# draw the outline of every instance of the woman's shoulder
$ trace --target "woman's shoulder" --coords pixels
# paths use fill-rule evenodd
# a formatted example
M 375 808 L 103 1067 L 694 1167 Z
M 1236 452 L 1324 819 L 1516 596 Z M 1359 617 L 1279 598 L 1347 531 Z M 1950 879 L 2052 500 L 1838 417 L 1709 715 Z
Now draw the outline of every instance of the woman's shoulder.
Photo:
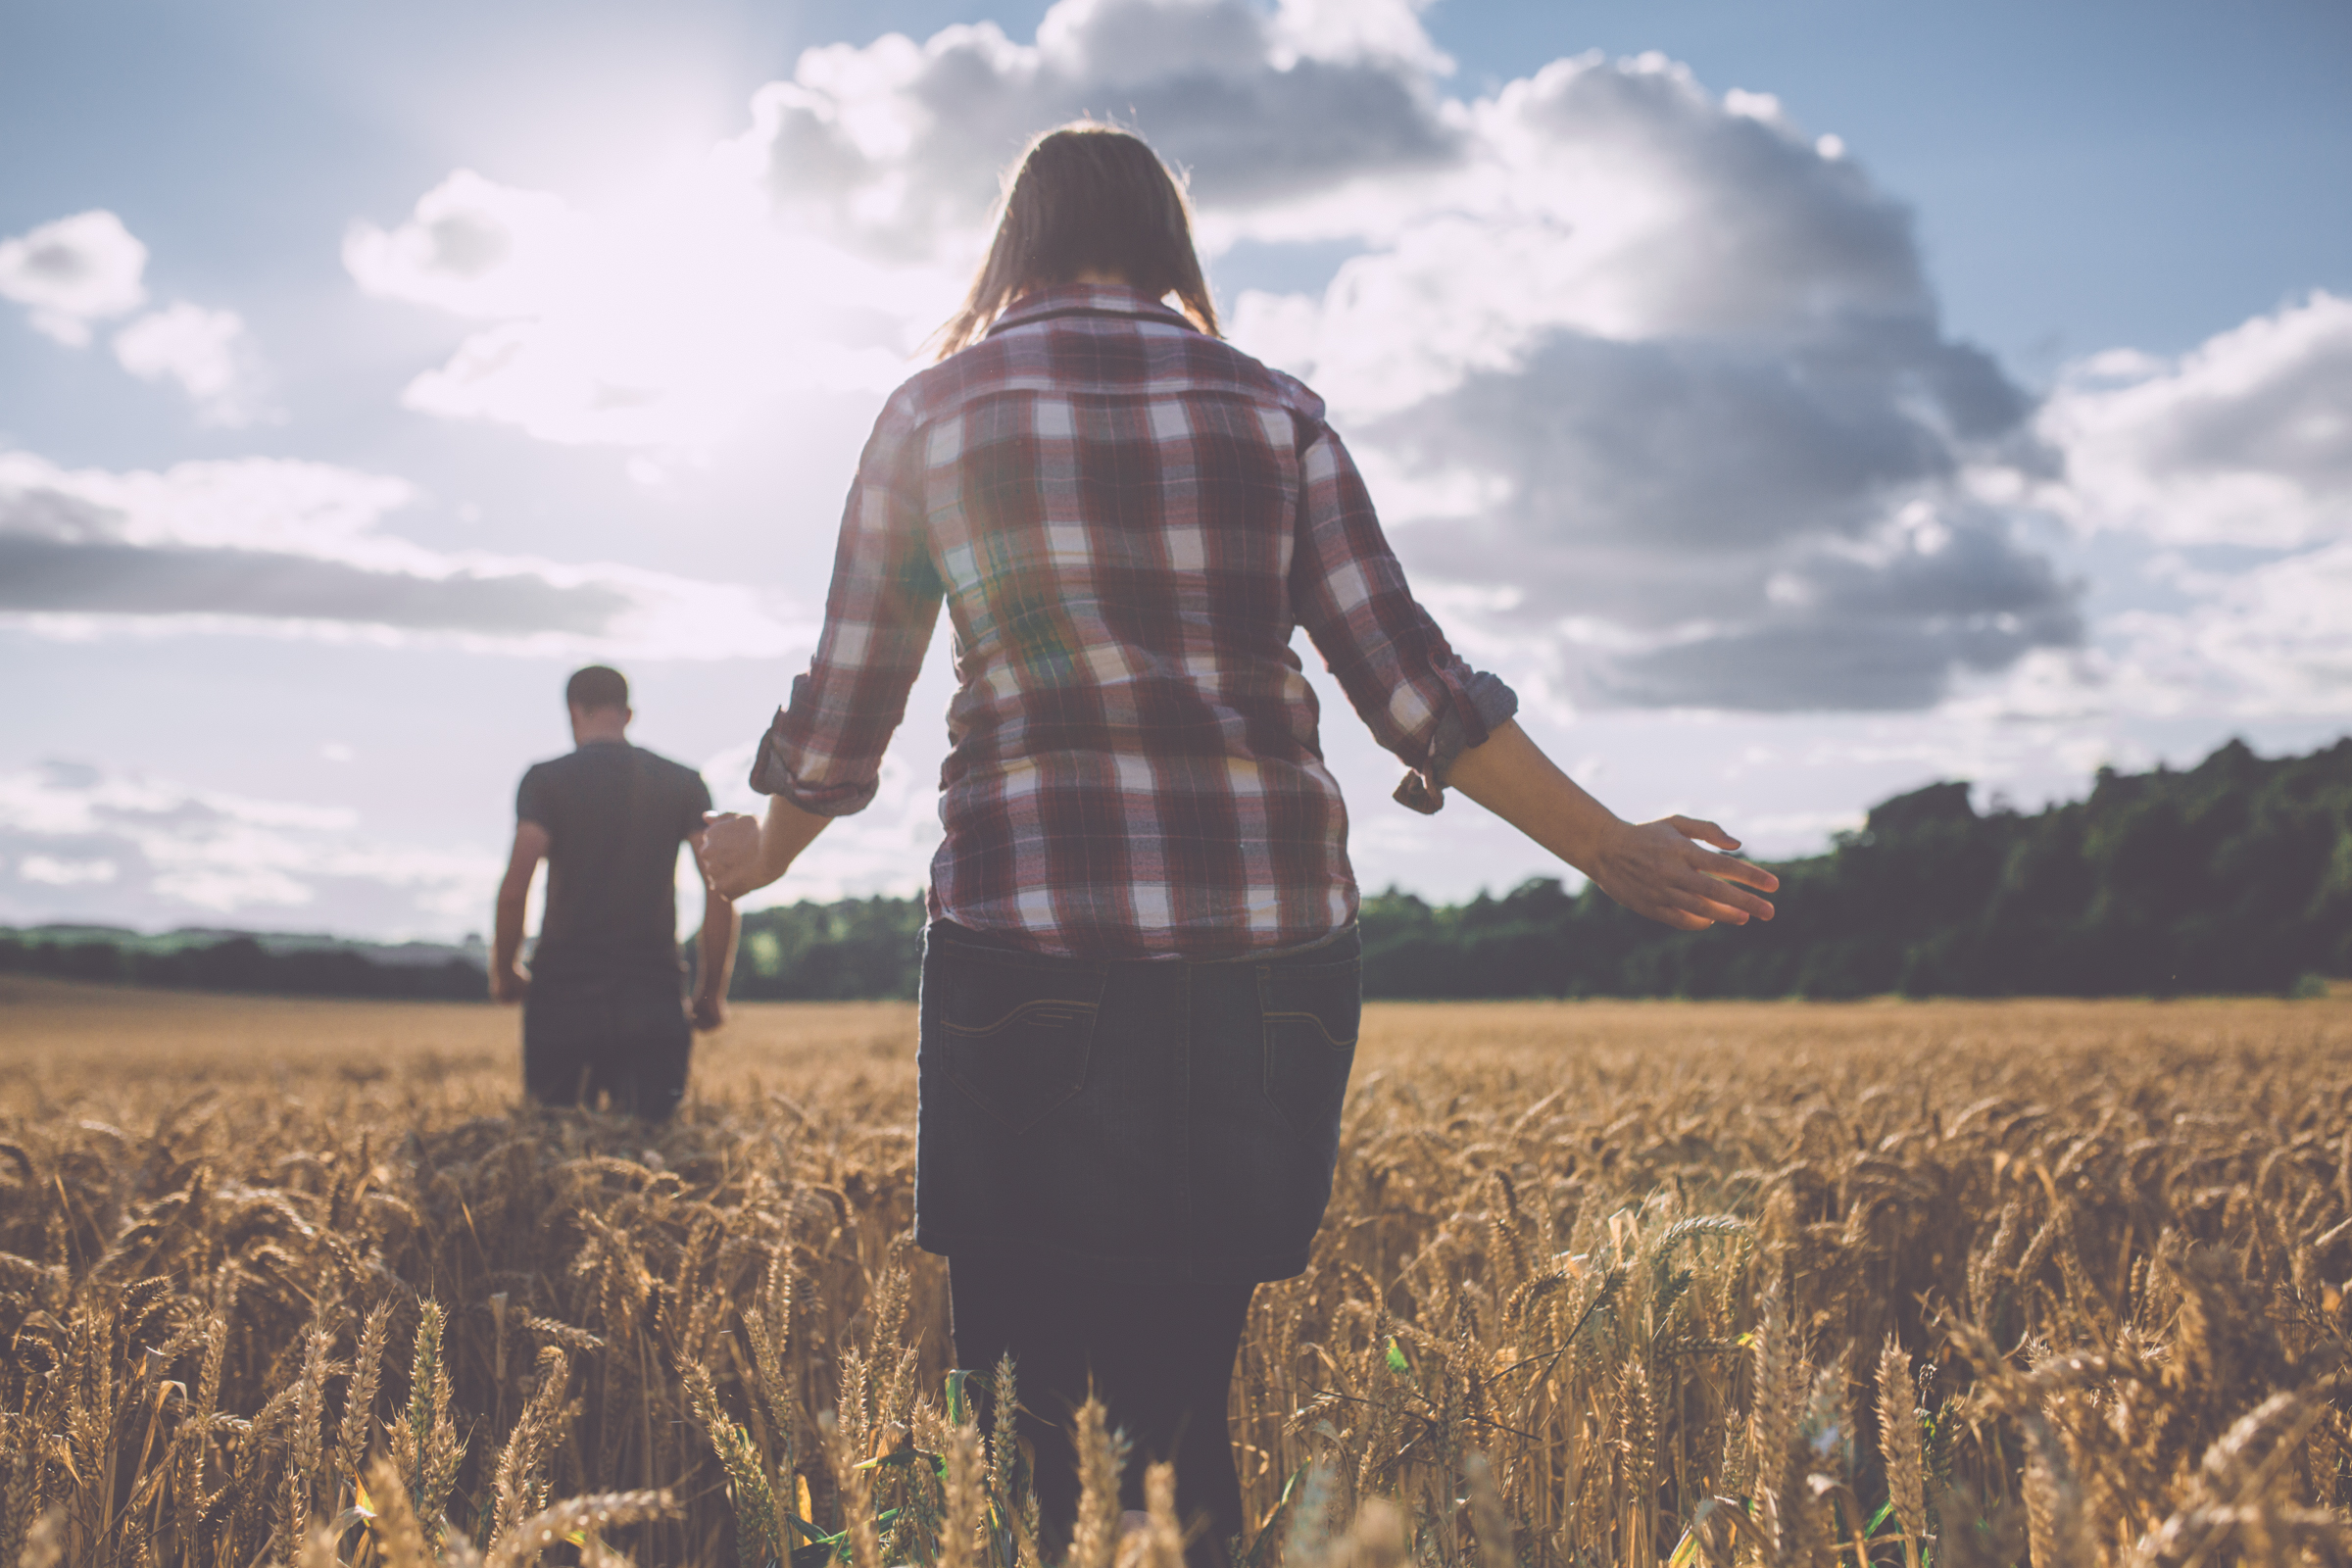
M 1280 406 L 1297 416 L 1310 421 L 1321 421 L 1325 411 L 1324 401 L 1298 377 L 1270 366 L 1224 339 L 1193 331 L 1187 347 L 1193 357 L 1211 367 L 1243 394 Z
M 1146 354 L 1123 374 L 1107 375 L 1101 390 L 1117 393 L 1148 389 L 1243 398 L 1282 410 L 1306 422 L 1320 423 L 1325 416 L 1325 402 L 1298 377 L 1270 366 L 1228 341 L 1184 325 L 1145 319 L 1110 323 L 1088 321 L 1043 323 L 1047 330 L 993 336 L 915 372 L 895 388 L 876 422 L 876 439 L 898 442 L 957 414 L 975 398 L 1025 394 L 1043 395 L 1086 390 L 1069 382 L 1066 357 L 1056 354 L 1054 332 L 1135 331 L 1144 341 Z

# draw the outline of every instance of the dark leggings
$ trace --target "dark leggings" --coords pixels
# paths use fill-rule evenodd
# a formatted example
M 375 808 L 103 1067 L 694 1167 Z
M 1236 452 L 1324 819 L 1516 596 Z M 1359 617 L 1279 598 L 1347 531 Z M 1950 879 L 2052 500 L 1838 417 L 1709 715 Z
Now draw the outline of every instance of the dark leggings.
M 1080 1496 L 1070 1426 L 1091 1389 L 1106 1404 L 1110 1428 L 1126 1433 L 1132 1445 L 1122 1485 L 1122 1507 L 1143 1509 L 1145 1466 L 1171 1458 L 1176 1465 L 1178 1513 L 1188 1532 L 1187 1568 L 1223 1568 L 1229 1542 L 1244 1530 L 1239 1479 L 1226 1421 L 1229 1388 L 1253 1286 L 1245 1282 L 1196 1282 L 1120 1271 L 1114 1264 L 1026 1255 L 957 1254 L 949 1261 L 957 1362 L 991 1384 L 998 1360 L 1008 1351 L 1015 1361 L 1019 1432 L 1033 1446 L 1044 1549 L 1050 1560 L 1066 1549 Z

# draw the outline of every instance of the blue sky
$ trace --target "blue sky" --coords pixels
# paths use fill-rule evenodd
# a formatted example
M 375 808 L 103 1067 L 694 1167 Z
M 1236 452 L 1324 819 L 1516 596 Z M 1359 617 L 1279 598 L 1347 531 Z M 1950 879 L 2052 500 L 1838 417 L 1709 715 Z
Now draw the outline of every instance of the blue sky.
M 19 677 L 0 750 L 0 915 L 447 935 L 481 926 L 521 765 L 562 747 L 561 676 L 593 656 L 632 671 L 645 742 L 706 768 L 724 796 L 807 648 L 840 496 L 867 423 L 982 239 L 994 170 L 1026 133 L 1079 110 L 1124 115 L 1193 172 L 1211 274 L 1237 342 L 1315 383 L 1373 473 L 1401 557 L 1458 643 L 1522 687 L 1530 730 L 1623 811 L 1704 810 L 1775 854 L 1807 851 L 1886 793 L 1954 775 L 2027 805 L 2077 789 L 2099 762 L 2189 761 L 2232 733 L 2280 751 L 2342 733 L 2352 701 L 2352 29 L 2341 6 L 1409 5 L 1369 0 L 1073 0 L 1042 5 L 192 7 L 40 2 L 9 8 L 0 100 L 0 654 Z M 1542 857 L 1465 807 L 1425 824 L 1385 802 L 1392 773 L 1326 685 L 1326 740 L 1352 799 L 1362 878 L 1453 898 L 1543 870 Z M 925 675 L 877 808 L 827 835 L 787 898 L 920 883 L 945 669 Z

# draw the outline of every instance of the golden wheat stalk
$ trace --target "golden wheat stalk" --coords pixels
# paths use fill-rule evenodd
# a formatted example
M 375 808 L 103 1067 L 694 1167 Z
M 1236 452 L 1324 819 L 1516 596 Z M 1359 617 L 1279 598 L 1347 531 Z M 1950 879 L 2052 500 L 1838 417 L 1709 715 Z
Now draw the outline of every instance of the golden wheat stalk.
M 677 1510 L 671 1494 L 664 1489 L 585 1495 L 562 1501 L 519 1523 L 509 1539 L 484 1559 L 485 1568 L 522 1568 L 540 1554 L 567 1541 L 583 1537 L 595 1543 L 613 1530 L 673 1515 Z M 598 1547 L 610 1557 L 610 1548 Z
M 1919 1416 L 1915 1403 L 1909 1359 L 1892 1334 L 1887 1337 L 1879 1359 L 1876 1407 L 1881 1447 L 1894 1521 L 1898 1526 L 1906 1568 L 1920 1568 L 1920 1537 L 1925 1531 L 1925 1466 Z
M 937 1568 L 974 1568 L 987 1559 L 981 1554 L 981 1538 L 987 1522 L 988 1494 L 982 1442 L 976 1423 L 968 1419 L 948 1429 L 944 1440 L 945 1479 L 944 1510 Z
M 1091 1396 L 1079 1407 L 1074 1432 L 1080 1486 L 1080 1494 L 1066 1568 L 1112 1568 L 1119 1544 L 1121 1476 L 1126 1454 L 1125 1438 L 1107 1429 L 1107 1411 L 1099 1398 Z
M 834 1411 L 819 1416 L 818 1424 L 825 1446 L 828 1464 L 832 1471 L 841 1514 L 841 1526 L 851 1542 L 853 1568 L 882 1568 L 882 1554 L 873 1512 L 871 1475 L 853 1448 Z

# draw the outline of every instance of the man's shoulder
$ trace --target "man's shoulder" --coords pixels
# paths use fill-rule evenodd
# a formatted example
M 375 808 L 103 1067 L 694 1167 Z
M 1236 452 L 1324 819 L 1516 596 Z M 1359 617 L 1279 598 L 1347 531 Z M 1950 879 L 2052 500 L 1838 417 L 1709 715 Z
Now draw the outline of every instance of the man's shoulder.
M 641 747 L 631 747 L 643 767 L 665 784 L 683 791 L 707 790 L 707 786 L 699 770 Z
M 563 789 L 581 777 L 587 769 L 581 751 L 577 750 L 555 757 L 541 760 L 530 764 L 523 773 L 520 786 L 524 790 Z
M 699 770 L 643 747 L 632 745 L 631 749 L 644 764 L 662 774 L 700 778 Z
M 566 770 L 564 764 L 568 759 L 555 758 L 538 760 L 527 766 L 521 776 L 517 792 L 525 798 L 559 786 Z

